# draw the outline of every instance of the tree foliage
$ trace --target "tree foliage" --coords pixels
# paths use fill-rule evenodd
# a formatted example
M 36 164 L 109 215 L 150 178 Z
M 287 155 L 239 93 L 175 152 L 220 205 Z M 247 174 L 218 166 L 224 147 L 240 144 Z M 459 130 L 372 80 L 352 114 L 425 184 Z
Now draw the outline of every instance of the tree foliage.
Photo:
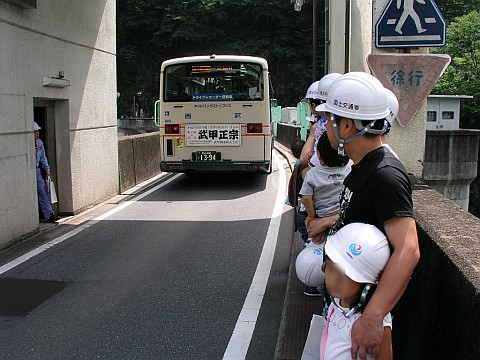
M 435 0 L 435 2 L 438 6 L 448 23 L 449 25 L 456 18 L 467 14 L 472 11 L 480 9 L 480 0 Z
M 151 112 L 159 91 L 159 73 L 160 65 L 164 60 L 181 56 L 219 54 L 238 54 L 264 57 L 268 60 L 275 95 L 282 106 L 295 105 L 304 95 L 311 82 L 312 66 L 312 1 L 307 1 L 300 12 L 295 12 L 289 0 L 198 0 L 194 1 L 178 0 L 117 0 L 117 50 L 118 88 L 121 95 L 118 102 L 119 115 L 127 115 L 133 111 L 133 96 L 140 97 L 140 106 Z M 317 74 L 323 74 L 323 23 L 318 20 L 318 62 L 316 70 Z M 317 0 L 318 19 L 323 19 L 324 0 Z
M 295 12 L 289 0 L 117 0 L 117 52 L 118 88 L 121 95 L 118 101 L 119 115 L 127 115 L 133 111 L 133 98 L 140 99 L 140 107 L 150 113 L 159 92 L 159 65 L 166 59 L 183 56 L 217 54 L 240 54 L 264 57 L 268 60 L 275 95 L 282 106 L 295 105 L 303 96 L 311 81 L 312 67 L 312 0 L 307 0 L 300 12 Z M 452 63 L 435 88 L 434 93 L 474 95 L 476 99 L 463 101 L 461 127 L 480 128 L 479 111 L 479 79 L 478 72 L 479 26 L 478 13 L 480 0 L 435 0 L 448 22 L 447 47 L 432 49 L 432 52 L 449 53 L 452 58 Z M 323 57 L 324 26 L 322 22 L 325 0 L 316 0 L 318 12 L 318 50 L 316 74 L 324 74 Z
M 434 88 L 434 93 L 441 94 L 474 95 L 474 99 L 464 101 L 462 105 L 462 113 L 461 124 L 463 128 L 480 128 L 480 11 L 476 10 L 466 15 L 455 18 L 451 23 L 447 29 L 447 45 L 443 48 L 436 49 L 431 52 L 440 53 L 446 53 L 451 56 L 452 61 L 449 67 Z

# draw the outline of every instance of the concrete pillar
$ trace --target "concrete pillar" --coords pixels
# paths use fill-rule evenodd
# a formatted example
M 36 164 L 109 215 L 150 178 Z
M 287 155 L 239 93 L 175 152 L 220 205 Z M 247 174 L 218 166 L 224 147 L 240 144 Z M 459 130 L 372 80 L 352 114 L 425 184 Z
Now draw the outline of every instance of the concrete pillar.
M 329 68 L 327 72 L 335 72 L 343 74 L 345 71 L 345 9 L 345 1 L 340 1 L 330 0 L 330 9 L 329 13 L 330 17 L 329 21 L 330 27 L 329 32 L 330 36 L 329 51 Z
M 424 182 L 467 211 L 468 212 L 470 185 L 477 176 L 477 170 L 480 130 L 453 130 L 451 131 L 427 131 L 425 153 L 423 176 Z
M 329 53 L 329 72 L 361 71 L 370 72 L 366 59 L 367 55 L 371 54 L 400 53 L 406 50 L 385 48 L 379 49 L 375 47 L 375 25 L 390 0 L 362 0 L 336 1 L 330 0 L 330 27 L 329 31 L 331 35 Z M 402 128 L 395 122 L 390 133 L 387 138 L 387 142 L 397 153 L 408 172 L 418 177 L 422 177 L 425 140 L 426 106 L 426 101 L 421 107 L 412 121 L 407 127 Z M 408 49 L 413 54 L 428 53 L 428 48 L 421 49 Z M 346 15 L 350 15 L 348 21 L 344 20 Z M 345 56 L 350 57 L 345 62 Z
M 402 162 L 405 166 L 408 172 L 420 178 L 423 172 L 423 163 L 425 144 L 425 134 L 427 105 L 426 100 L 420 108 L 414 118 L 407 127 L 403 128 L 395 121 L 389 135 L 387 135 L 387 141 L 399 156 Z M 376 48 L 375 43 L 375 26 L 389 2 L 389 0 L 375 0 L 373 3 L 373 10 L 374 14 L 372 28 L 373 35 L 372 39 L 372 54 L 404 53 L 419 54 L 429 54 L 429 48 L 410 48 L 406 49 L 388 48 Z M 400 97 L 399 101 L 401 104 L 402 100 Z

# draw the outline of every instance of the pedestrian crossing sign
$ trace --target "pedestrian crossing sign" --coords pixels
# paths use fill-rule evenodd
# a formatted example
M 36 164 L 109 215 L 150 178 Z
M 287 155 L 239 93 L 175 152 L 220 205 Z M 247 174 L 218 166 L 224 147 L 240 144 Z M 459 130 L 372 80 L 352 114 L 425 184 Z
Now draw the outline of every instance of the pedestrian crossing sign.
M 384 11 L 376 24 L 376 47 L 438 47 L 445 46 L 446 40 L 446 22 L 434 0 L 390 0 Z

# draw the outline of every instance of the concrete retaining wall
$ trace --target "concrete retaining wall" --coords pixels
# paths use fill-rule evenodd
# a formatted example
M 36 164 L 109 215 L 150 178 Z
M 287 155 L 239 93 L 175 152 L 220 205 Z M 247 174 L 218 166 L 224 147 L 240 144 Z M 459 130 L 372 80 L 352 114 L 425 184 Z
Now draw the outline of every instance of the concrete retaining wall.
M 118 144 L 119 174 L 120 192 L 123 192 L 139 183 L 144 181 L 160 173 L 160 143 L 159 132 L 145 134 L 119 137 Z
M 414 204 L 418 227 L 421 252 L 421 259 L 414 273 L 407 289 L 394 312 L 393 338 L 394 342 L 394 359 L 480 359 L 480 277 L 480 220 L 453 203 L 434 190 L 426 188 L 414 191 Z
M 277 129 L 277 134 L 276 141 L 277 141 L 289 149 L 290 149 L 291 144 L 295 139 L 300 137 L 300 132 L 301 128 L 297 126 L 287 124 L 279 123 L 278 122 Z
M 477 176 L 477 169 L 480 131 L 476 130 L 456 130 L 454 131 L 427 131 L 424 161 L 423 180 L 430 186 L 468 211 L 470 184 Z
M 476 130 L 457 130 L 453 131 L 427 131 L 424 166 L 424 179 L 430 186 L 430 182 L 440 185 L 459 184 L 470 184 L 477 175 L 477 170 L 478 154 L 480 131 Z

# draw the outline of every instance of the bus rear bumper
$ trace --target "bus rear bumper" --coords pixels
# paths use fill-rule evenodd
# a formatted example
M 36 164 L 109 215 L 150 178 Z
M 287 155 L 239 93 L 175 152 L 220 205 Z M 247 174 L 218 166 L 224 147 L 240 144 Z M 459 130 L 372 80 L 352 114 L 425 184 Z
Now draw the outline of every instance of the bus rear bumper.
M 202 172 L 230 172 L 253 173 L 267 173 L 271 172 L 271 162 L 268 161 L 264 162 L 251 162 L 247 163 L 243 162 L 241 163 L 217 161 L 218 162 L 196 162 L 192 161 L 190 162 L 160 162 L 160 168 L 162 172 L 177 172 L 181 173 Z

